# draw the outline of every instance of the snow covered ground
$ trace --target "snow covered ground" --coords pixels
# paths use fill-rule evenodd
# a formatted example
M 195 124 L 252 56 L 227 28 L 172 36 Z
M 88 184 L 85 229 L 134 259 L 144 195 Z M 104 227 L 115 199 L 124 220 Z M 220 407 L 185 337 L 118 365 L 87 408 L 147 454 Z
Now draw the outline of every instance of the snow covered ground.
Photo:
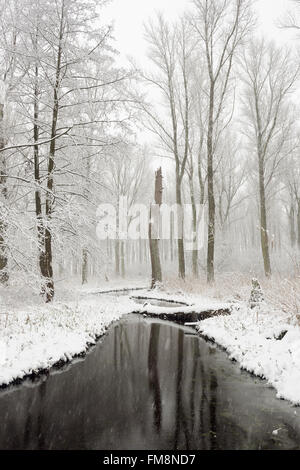
M 295 319 L 281 311 L 272 309 L 265 303 L 257 310 L 250 309 L 246 303 L 239 303 L 233 310 L 232 315 L 225 317 L 221 316 L 203 320 L 197 327 L 199 332 L 223 347 L 228 353 L 231 359 L 237 360 L 242 368 L 256 375 L 266 379 L 270 385 L 276 389 L 278 398 L 286 399 L 296 405 L 300 405 L 300 328 Z
M 82 289 L 62 289 L 58 300 L 51 305 L 46 306 L 41 302 L 35 301 L 32 306 L 22 301 L 23 293 L 19 293 L 16 299 L 13 295 L 7 297 L 5 302 L 0 302 L 0 385 L 5 385 L 32 373 L 51 368 L 54 364 L 71 360 L 74 356 L 84 353 L 107 329 L 112 322 L 120 319 L 123 315 L 139 309 L 144 312 L 146 307 L 136 304 L 128 295 L 100 294 L 95 292 L 112 289 L 134 287 L 141 288 L 146 284 L 142 280 L 128 282 L 100 285 Z M 188 294 L 181 290 L 163 288 L 150 291 L 146 289 L 133 292 L 133 296 L 168 300 L 185 303 L 179 310 L 188 312 L 232 307 L 232 315 L 209 318 L 198 323 L 197 328 L 200 333 L 214 341 L 227 351 L 231 359 L 237 360 L 241 367 L 252 373 L 266 379 L 277 391 L 277 396 L 300 406 L 300 327 L 297 318 L 274 308 L 263 302 L 258 309 L 250 309 L 245 301 L 221 302 L 211 298 L 193 294 Z M 165 312 L 165 307 L 147 305 L 147 309 L 153 313 Z M 178 312 L 177 306 L 167 310 Z
M 234 287 L 231 282 L 229 287 L 222 289 L 222 283 L 217 285 L 211 292 L 206 288 L 194 282 L 194 289 L 187 283 L 190 293 L 184 292 L 184 284 L 174 287 L 170 286 L 151 295 L 151 297 L 161 297 L 168 299 L 178 300 L 197 307 L 197 311 L 211 307 L 219 308 L 226 307 L 230 304 L 232 308 L 232 314 L 228 316 L 218 316 L 201 321 L 196 328 L 200 333 L 224 348 L 232 359 L 237 361 L 242 368 L 267 380 L 270 385 L 276 389 L 278 398 L 286 399 L 296 405 L 300 405 L 300 320 L 293 307 L 288 292 L 286 298 L 288 306 L 283 312 L 283 308 L 276 308 L 274 304 L 282 305 L 285 297 L 273 285 L 269 286 L 268 302 L 262 302 L 260 306 L 254 309 L 249 308 L 248 304 L 244 299 L 249 298 L 250 292 L 249 282 L 244 288 L 243 295 L 232 296 L 239 283 Z M 226 303 L 212 299 L 219 290 L 223 293 L 217 297 L 226 299 Z M 147 311 L 159 313 L 160 308 L 147 306 Z M 206 297 L 194 293 L 202 289 Z M 281 282 L 280 288 L 284 287 Z
M 69 303 L 62 303 L 56 302 L 52 305 L 44 306 L 37 305 L 21 310 L 20 309 L 6 313 L 2 310 L 0 317 L 0 385 L 6 385 L 27 375 L 51 368 L 55 364 L 61 361 L 66 362 L 70 360 L 75 356 L 84 353 L 90 345 L 95 343 L 96 339 L 103 334 L 111 323 L 133 310 L 133 302 L 128 298 L 119 299 L 113 296 L 103 295 L 87 297 Z
M 179 310 L 185 312 L 227 308 L 232 307 L 232 314 L 228 316 L 218 316 L 201 321 L 197 327 L 198 331 L 224 348 L 232 359 L 236 360 L 242 368 L 267 380 L 270 385 L 276 389 L 278 398 L 286 399 L 296 405 L 300 405 L 300 330 L 299 319 L 294 315 L 275 308 L 268 303 L 262 302 L 259 307 L 251 309 L 245 301 L 222 302 L 195 294 L 188 294 L 180 290 L 167 289 L 151 292 L 150 297 L 185 302 L 188 306 Z M 148 305 L 141 307 L 139 311 L 154 314 L 160 314 L 165 309 L 155 306 Z M 177 307 L 168 309 L 170 313 L 179 311 Z M 141 292 L 132 295 L 143 296 Z

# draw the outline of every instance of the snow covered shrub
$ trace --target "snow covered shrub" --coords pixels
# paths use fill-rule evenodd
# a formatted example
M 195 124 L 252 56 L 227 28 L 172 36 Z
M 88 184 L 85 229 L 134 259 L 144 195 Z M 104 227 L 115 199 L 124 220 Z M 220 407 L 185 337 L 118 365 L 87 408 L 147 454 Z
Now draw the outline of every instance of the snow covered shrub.
M 250 308 L 252 309 L 260 305 L 263 300 L 264 302 L 264 298 L 262 290 L 259 282 L 257 279 L 253 278 L 252 281 L 252 287 L 249 301 L 248 303 Z

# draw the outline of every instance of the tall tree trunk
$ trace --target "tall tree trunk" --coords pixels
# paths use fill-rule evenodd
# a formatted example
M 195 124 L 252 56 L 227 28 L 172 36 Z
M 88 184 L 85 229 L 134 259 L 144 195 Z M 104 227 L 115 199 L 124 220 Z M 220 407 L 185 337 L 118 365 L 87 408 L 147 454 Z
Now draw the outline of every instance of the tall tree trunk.
M 88 280 L 89 266 L 88 260 L 89 262 L 88 251 L 88 247 L 84 245 L 82 252 L 82 285 L 87 284 Z M 90 175 L 91 167 L 90 160 L 88 157 L 86 160 L 86 184 L 84 190 L 84 194 L 87 199 L 88 199 L 89 194 L 88 189 L 86 185 L 89 184 L 90 180 Z
M 298 248 L 300 251 L 300 198 L 297 202 L 297 242 Z
M 194 237 L 193 242 L 196 243 L 197 239 L 197 233 L 196 235 L 197 227 L 197 213 L 195 200 L 194 187 L 193 174 L 193 170 L 191 167 L 190 180 L 190 194 L 192 210 L 192 217 Z M 197 278 L 198 276 L 198 250 L 195 246 L 192 252 L 192 272 L 194 277 Z
M 39 149 L 38 143 L 39 135 L 39 126 L 38 122 L 39 116 L 39 94 L 38 81 L 39 71 L 37 65 L 35 68 L 35 77 L 34 100 L 34 143 L 37 145 L 34 145 L 34 165 L 35 191 L 35 209 L 37 224 L 38 250 L 39 248 L 39 262 L 40 270 L 42 277 L 47 279 L 46 265 L 45 250 L 45 235 L 42 211 L 42 204 L 40 186 L 41 183 L 40 178 L 40 172 Z M 45 286 L 44 281 L 42 281 L 41 292 L 42 295 L 46 295 L 46 290 Z
M 119 276 L 120 274 L 120 243 L 119 239 L 116 239 L 115 242 L 115 272 L 116 276 Z
M 213 152 L 213 124 L 214 116 L 213 118 L 214 104 L 214 85 L 211 83 L 210 90 L 209 117 L 208 127 L 207 144 L 207 173 L 208 195 L 208 235 L 207 258 L 207 279 L 208 283 L 214 282 L 214 262 L 215 240 L 215 209 L 214 186 Z
M 295 223 L 295 212 L 293 204 L 292 204 L 290 208 L 289 216 L 290 224 L 290 236 L 291 246 L 294 247 L 296 242 L 296 238 Z
M 260 222 L 261 244 L 264 265 L 264 269 L 266 277 L 271 277 L 271 267 L 269 249 L 269 241 L 267 225 L 266 203 L 265 192 L 264 167 L 263 158 L 259 152 L 258 158 L 259 160 L 259 181 L 260 203 Z
M 172 217 L 171 216 L 170 225 L 170 232 L 171 236 L 170 239 L 170 260 L 173 265 L 174 257 L 174 247 L 173 243 L 174 235 L 174 222 Z
M 201 154 L 202 142 L 200 142 L 200 146 L 198 154 L 198 176 L 200 191 L 200 204 L 202 205 L 204 204 L 205 196 L 205 185 L 202 173 L 202 168 L 201 163 L 202 165 L 201 159 L 202 155 Z
M 120 246 L 121 250 L 121 277 L 124 278 L 125 278 L 125 245 L 124 241 L 121 241 Z M 129 257 L 128 258 L 129 260 Z
M 85 249 L 83 249 L 82 252 L 82 285 L 87 284 L 88 280 L 88 251 Z
M 59 107 L 59 98 L 58 93 L 60 85 L 61 77 L 62 46 L 64 22 L 64 10 L 65 6 L 63 0 L 61 10 L 59 41 L 57 56 L 57 60 L 55 80 L 55 84 L 53 94 L 52 125 L 51 128 L 51 138 L 47 174 L 47 185 L 46 208 L 45 244 L 45 262 L 47 281 L 46 301 L 51 302 L 54 297 L 54 291 L 53 268 L 52 264 L 53 260 L 51 223 L 52 215 L 54 208 L 54 199 L 53 195 L 54 185 L 54 164 L 56 149 L 56 138 Z
M 159 239 L 153 238 L 153 225 L 152 218 L 153 214 L 152 207 L 150 207 L 149 235 L 149 243 L 151 263 L 152 272 L 151 287 L 153 290 L 158 282 L 162 282 L 162 274 L 160 258 L 159 247 Z M 155 173 L 155 204 L 159 206 L 162 204 L 162 194 L 163 190 L 162 181 L 162 173 L 161 168 Z
M 178 232 L 179 236 L 177 241 L 178 253 L 178 268 L 179 276 L 181 279 L 185 279 L 185 256 L 184 249 L 183 226 L 183 219 L 184 218 L 180 217 L 177 221 L 178 225 Z M 182 207 L 181 184 L 180 179 L 178 174 L 176 174 L 176 202 L 181 209 Z
M 9 277 L 7 270 L 7 264 L 8 262 L 6 250 L 6 223 L 4 218 L 0 216 L 0 283 L 5 285 L 8 281 Z M 6 166 L 5 161 L 4 152 L 0 152 L 0 197 L 4 202 L 7 198 L 7 187 Z M 0 150 L 5 147 L 4 124 L 4 103 L 0 103 Z

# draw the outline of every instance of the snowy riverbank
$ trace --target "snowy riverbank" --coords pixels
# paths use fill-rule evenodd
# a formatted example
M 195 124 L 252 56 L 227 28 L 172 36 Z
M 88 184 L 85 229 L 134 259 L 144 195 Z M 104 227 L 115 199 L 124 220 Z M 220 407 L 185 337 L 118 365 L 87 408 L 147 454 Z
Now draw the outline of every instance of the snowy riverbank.
M 59 362 L 67 362 L 76 356 L 86 352 L 90 344 L 94 344 L 99 337 L 104 334 L 110 324 L 133 310 L 132 301 L 126 298 L 122 298 L 122 303 L 117 297 L 101 295 L 82 299 L 75 302 L 57 303 L 47 306 L 36 306 L 22 310 L 6 313 L 2 312 L 0 318 L 0 385 L 7 385 L 16 380 L 43 370 L 47 370 Z
M 228 353 L 231 359 L 236 360 L 242 368 L 256 375 L 266 379 L 270 385 L 276 389 L 278 398 L 286 399 L 296 405 L 300 405 L 300 327 L 292 317 L 280 311 L 272 310 L 269 305 L 263 304 L 257 314 L 244 303 L 239 303 L 229 317 L 216 317 L 201 321 L 197 328 L 199 332 L 224 348 Z
M 158 313 L 167 311 L 165 307 L 153 305 L 139 305 L 129 298 L 130 293 L 120 296 L 114 295 L 96 294 L 93 289 L 74 290 L 72 302 L 68 293 L 61 295 L 61 302 L 56 302 L 51 305 L 36 304 L 24 307 L 6 308 L 0 309 L 0 385 L 5 385 L 31 374 L 50 369 L 54 364 L 70 361 L 73 357 L 85 353 L 90 345 L 95 343 L 98 338 L 105 333 L 109 325 L 126 314 L 135 311 Z M 300 328 L 296 317 L 275 309 L 263 302 L 257 314 L 256 310 L 251 310 L 244 301 L 221 302 L 208 297 L 204 297 L 170 289 L 158 289 L 154 291 L 140 290 L 132 295 L 144 299 L 147 304 L 146 297 L 182 303 L 186 305 L 167 308 L 169 312 L 176 311 L 189 312 L 233 306 L 231 315 L 209 318 L 198 323 L 197 329 L 200 333 L 223 347 L 228 353 L 230 358 L 236 360 L 242 368 L 265 379 L 276 389 L 278 398 L 284 398 L 296 405 L 300 405 Z M 116 284 L 114 288 L 125 288 Z M 135 286 L 142 288 L 142 282 Z M 103 288 L 97 287 L 98 292 Z
M 225 349 L 232 360 L 236 360 L 243 369 L 267 380 L 270 385 L 275 388 L 278 398 L 286 399 L 295 405 L 300 405 L 300 332 L 299 317 L 290 311 L 284 312 L 280 309 L 277 309 L 268 302 L 262 302 L 258 307 L 251 309 L 246 301 L 232 299 L 226 302 L 217 301 L 209 296 L 205 297 L 175 289 L 167 289 L 151 293 L 151 297 L 156 298 L 162 297 L 167 300 L 183 301 L 189 306 L 183 307 L 182 311 L 188 312 L 192 310 L 197 311 L 213 309 L 224 309 L 231 307 L 232 312 L 230 316 L 224 315 L 217 316 L 203 320 L 198 324 L 197 329 L 201 334 Z M 147 305 L 140 308 L 141 312 L 160 314 L 163 309 L 156 306 Z M 177 312 L 179 308 L 169 308 L 169 312 Z

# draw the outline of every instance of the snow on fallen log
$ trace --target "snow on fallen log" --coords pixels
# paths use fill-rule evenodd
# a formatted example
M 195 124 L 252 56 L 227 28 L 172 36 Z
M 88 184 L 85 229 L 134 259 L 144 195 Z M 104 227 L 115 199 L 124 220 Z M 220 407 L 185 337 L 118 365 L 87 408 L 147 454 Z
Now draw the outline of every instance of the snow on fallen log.
M 179 304 L 185 306 L 189 306 L 190 304 L 186 302 L 179 300 L 173 300 L 175 299 L 157 297 L 147 296 L 133 295 L 129 297 L 133 300 L 144 300 L 145 302 L 148 301 L 165 302 L 171 304 Z
M 220 315 L 231 315 L 231 305 L 226 303 L 220 303 L 213 301 L 204 301 L 199 304 L 186 306 L 166 307 L 167 306 L 162 307 L 153 305 L 146 303 L 144 305 L 138 306 L 134 309 L 133 313 L 141 314 L 155 318 L 166 319 L 164 320 L 174 321 L 179 323 L 196 322 L 200 321 L 204 319 Z
M 147 289 L 146 287 L 127 287 L 123 288 L 119 288 L 107 290 L 91 290 L 85 291 L 82 293 L 86 295 L 107 294 L 111 294 L 115 293 L 116 294 L 120 293 L 120 294 L 129 292 L 134 291 L 143 291 Z

